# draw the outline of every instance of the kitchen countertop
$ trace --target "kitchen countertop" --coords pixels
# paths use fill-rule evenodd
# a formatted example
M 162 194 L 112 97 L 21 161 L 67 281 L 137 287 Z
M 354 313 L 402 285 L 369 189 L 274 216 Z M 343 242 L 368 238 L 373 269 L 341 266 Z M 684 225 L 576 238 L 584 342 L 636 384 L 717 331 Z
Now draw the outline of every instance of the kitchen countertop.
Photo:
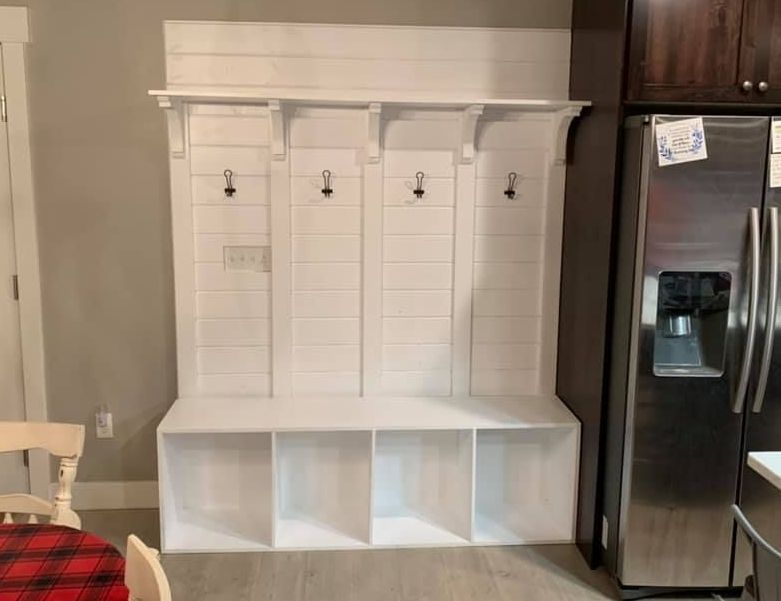
M 768 452 L 749 452 L 747 463 L 752 469 L 762 476 L 777 488 L 781 490 L 781 451 L 772 451 Z

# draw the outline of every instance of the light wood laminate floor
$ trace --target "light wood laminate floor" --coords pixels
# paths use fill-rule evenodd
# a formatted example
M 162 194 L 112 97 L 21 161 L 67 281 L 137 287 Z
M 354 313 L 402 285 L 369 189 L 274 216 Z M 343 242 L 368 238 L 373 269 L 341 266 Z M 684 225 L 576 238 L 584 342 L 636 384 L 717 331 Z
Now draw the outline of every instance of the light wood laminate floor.
M 569 545 L 518 547 L 479 547 L 448 549 L 419 549 L 164 555 L 163 564 L 171 584 L 174 601 L 535 601 L 613 600 L 618 597 L 605 571 L 591 571 L 574 546 Z M 152 546 L 159 546 L 157 512 L 153 510 L 80 512 L 85 530 L 98 533 L 124 551 L 126 535 L 134 532 Z

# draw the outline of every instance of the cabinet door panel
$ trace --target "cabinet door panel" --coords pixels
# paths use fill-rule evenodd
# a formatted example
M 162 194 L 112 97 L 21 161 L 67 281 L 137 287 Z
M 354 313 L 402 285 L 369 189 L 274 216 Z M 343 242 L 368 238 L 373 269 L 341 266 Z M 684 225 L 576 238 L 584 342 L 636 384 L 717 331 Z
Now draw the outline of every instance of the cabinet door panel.
M 740 90 L 743 69 L 741 64 L 744 0 L 641 0 L 635 4 L 627 95 L 629 100 L 678 101 L 746 101 L 750 97 Z
M 755 81 L 766 83 L 766 88 L 758 87 L 756 93 L 756 101 L 766 103 L 781 103 L 781 3 L 777 0 L 746 0 L 751 9 L 746 14 L 754 20 L 755 35 L 752 40 L 755 53 L 754 70 Z

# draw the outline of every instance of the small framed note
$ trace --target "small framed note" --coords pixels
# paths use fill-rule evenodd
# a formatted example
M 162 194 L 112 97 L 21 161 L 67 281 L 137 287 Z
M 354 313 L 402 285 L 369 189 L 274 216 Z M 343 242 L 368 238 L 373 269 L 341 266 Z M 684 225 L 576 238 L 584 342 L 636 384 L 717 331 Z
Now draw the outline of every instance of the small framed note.
M 681 163 L 704 160 L 708 158 L 706 141 L 703 120 L 700 116 L 656 125 L 656 141 L 659 167 L 664 167 Z

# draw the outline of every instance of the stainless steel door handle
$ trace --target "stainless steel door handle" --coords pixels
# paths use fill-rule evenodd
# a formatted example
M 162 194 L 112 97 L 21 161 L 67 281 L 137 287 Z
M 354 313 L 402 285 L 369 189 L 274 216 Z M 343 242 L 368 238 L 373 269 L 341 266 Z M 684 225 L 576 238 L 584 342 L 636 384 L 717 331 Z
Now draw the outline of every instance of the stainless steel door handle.
M 767 308 L 765 330 L 766 331 L 757 386 L 752 409 L 753 413 L 758 413 L 762 410 L 769 373 L 774 344 L 778 297 L 779 246 L 778 208 L 772 206 L 769 210 L 770 258 Z
M 760 242 L 759 208 L 750 208 L 749 217 L 751 273 L 749 305 L 746 339 L 742 364 L 732 408 L 734 413 L 742 413 L 748 386 L 751 363 L 756 337 L 756 329 L 758 302 L 759 286 Z

